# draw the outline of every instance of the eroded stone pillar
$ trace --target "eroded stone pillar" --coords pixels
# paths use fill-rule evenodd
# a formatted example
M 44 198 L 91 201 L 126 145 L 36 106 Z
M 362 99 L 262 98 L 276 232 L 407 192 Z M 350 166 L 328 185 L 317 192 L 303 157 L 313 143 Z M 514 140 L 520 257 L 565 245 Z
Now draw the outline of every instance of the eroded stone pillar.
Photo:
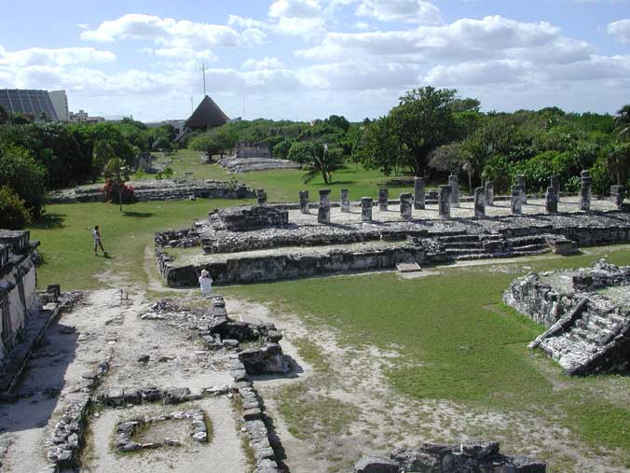
M 301 213 L 304 214 L 308 214 L 309 212 L 309 193 L 306 189 L 305 191 L 299 191 L 299 196 Z
M 425 209 L 425 183 L 423 177 L 414 177 L 414 209 L 419 210 Z
M 379 210 L 383 211 L 387 211 L 388 207 L 388 189 L 384 187 L 383 187 L 379 189 L 379 195 L 378 199 L 379 205 Z
M 621 210 L 623 206 L 623 202 L 625 198 L 625 188 L 621 185 L 612 185 L 610 193 L 612 202 L 616 205 L 619 210 Z
M 580 203 L 580 209 L 584 211 L 590 211 L 591 203 L 591 198 L 592 178 L 588 170 L 582 170 L 581 173 Z
M 553 189 L 558 201 L 560 200 L 560 179 L 558 175 L 554 175 L 550 177 L 550 186 L 554 188 Z
M 453 207 L 459 207 L 459 192 L 458 179 L 456 174 L 450 174 L 448 181 L 451 188 L 450 195 L 450 202 Z
M 412 193 L 400 193 L 400 208 L 401 218 L 404 220 L 412 220 Z
M 330 203 L 329 199 L 330 189 L 323 189 L 319 191 L 320 198 L 320 202 L 318 212 L 318 222 L 324 224 L 330 224 Z
M 482 187 L 477 187 L 474 191 L 474 207 L 475 217 L 483 217 L 486 215 L 485 210 L 485 189 Z
M 517 184 L 520 189 L 521 193 L 521 203 L 523 204 L 527 204 L 526 184 L 526 180 L 524 175 L 517 175 L 516 178 L 517 180 Z
M 439 209 L 439 214 L 440 218 L 450 218 L 451 187 L 448 185 L 441 185 L 439 189 L 438 203 Z
M 487 181 L 485 184 L 485 204 L 488 206 L 493 206 L 494 204 L 494 185 L 493 181 Z
M 266 203 L 267 199 L 267 196 L 265 191 L 263 190 L 265 189 L 257 189 L 256 192 L 257 201 L 258 205 L 262 205 Z
M 522 189 L 517 185 L 513 185 L 511 191 L 511 206 L 512 214 L 517 215 L 522 214 Z
M 373 199 L 370 197 L 361 197 L 361 222 L 372 222 L 372 213 Z
M 556 194 L 556 189 L 552 186 L 548 186 L 545 197 L 545 207 L 547 212 L 551 214 L 557 213 L 558 209 L 558 194 Z
M 340 193 L 341 195 L 341 212 L 350 212 L 350 208 L 349 193 L 348 189 L 341 189 Z

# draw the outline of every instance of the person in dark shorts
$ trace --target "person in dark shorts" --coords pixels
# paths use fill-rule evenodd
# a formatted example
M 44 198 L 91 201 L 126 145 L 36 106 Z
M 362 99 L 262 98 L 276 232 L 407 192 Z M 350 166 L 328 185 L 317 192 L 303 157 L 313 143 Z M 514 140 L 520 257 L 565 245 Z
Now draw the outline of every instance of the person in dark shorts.
M 93 227 L 92 233 L 94 241 L 94 254 L 97 255 L 97 251 L 99 247 L 103 252 L 104 256 L 106 253 L 102 244 L 100 231 L 98 225 L 97 225 Z

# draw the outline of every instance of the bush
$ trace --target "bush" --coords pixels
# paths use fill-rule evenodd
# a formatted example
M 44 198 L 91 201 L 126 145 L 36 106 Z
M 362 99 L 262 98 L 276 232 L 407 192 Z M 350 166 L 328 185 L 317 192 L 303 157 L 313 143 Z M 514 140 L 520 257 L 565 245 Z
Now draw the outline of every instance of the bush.
M 0 228 L 16 230 L 14 229 L 21 229 L 31 222 L 31 218 L 23 200 L 10 188 L 6 186 L 2 186 L 0 189 Z
M 130 185 L 124 184 L 118 184 L 111 179 L 107 179 L 104 187 L 103 188 L 104 198 L 105 202 L 110 202 L 117 204 L 121 204 L 121 198 L 123 204 L 127 204 L 135 202 L 136 200 L 134 188 Z

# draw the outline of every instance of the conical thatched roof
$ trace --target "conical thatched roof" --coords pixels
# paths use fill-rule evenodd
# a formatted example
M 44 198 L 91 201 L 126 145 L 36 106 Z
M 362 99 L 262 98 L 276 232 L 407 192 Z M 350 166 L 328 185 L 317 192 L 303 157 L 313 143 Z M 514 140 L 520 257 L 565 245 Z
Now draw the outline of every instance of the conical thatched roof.
M 190 129 L 205 129 L 220 126 L 226 123 L 230 119 L 210 97 L 206 95 L 194 112 L 186 122 L 185 126 Z

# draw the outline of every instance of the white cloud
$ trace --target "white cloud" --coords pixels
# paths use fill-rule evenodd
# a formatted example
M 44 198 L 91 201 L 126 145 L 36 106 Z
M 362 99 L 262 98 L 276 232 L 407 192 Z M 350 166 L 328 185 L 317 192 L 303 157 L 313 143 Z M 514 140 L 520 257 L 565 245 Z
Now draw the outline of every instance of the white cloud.
M 85 63 L 101 63 L 116 61 L 116 55 L 109 51 L 98 50 L 93 48 L 61 48 L 57 49 L 41 48 L 30 48 L 11 52 L 6 50 L 0 45 L 0 65 L 18 67 L 41 66 L 53 66 L 57 65 L 62 66 Z
M 242 69 L 253 70 L 263 70 L 280 69 L 284 68 L 284 64 L 278 58 L 274 57 L 265 57 L 259 60 L 250 58 L 245 61 L 242 65 Z
M 434 67 L 422 78 L 422 82 L 428 84 L 433 84 L 440 87 L 459 87 L 465 85 L 481 85 L 503 83 L 510 83 L 519 82 L 526 79 L 529 74 L 529 64 L 513 60 L 501 60 L 497 61 L 459 63 L 451 65 L 439 65 Z
M 245 37 L 229 26 L 194 22 L 186 20 L 178 20 L 143 14 L 126 14 L 117 19 L 102 22 L 96 29 L 81 31 L 80 39 L 104 42 L 112 42 L 118 40 L 142 40 L 151 41 L 159 45 L 172 48 L 209 49 L 220 46 L 238 46 L 252 39 L 258 40 L 261 38 L 251 35 Z
M 322 10 L 318 0 L 276 0 L 269 6 L 269 16 L 273 18 L 281 18 L 285 17 L 292 18 L 311 18 L 318 17 L 322 14 Z
M 383 22 L 400 21 L 412 23 L 429 24 L 437 24 L 441 23 L 440 10 L 430 2 L 421 0 L 362 0 L 356 11 L 357 16 L 371 17 Z
M 630 43 L 630 19 L 623 19 L 610 23 L 607 28 L 608 33 L 616 37 L 616 39 L 622 43 L 626 44 Z

